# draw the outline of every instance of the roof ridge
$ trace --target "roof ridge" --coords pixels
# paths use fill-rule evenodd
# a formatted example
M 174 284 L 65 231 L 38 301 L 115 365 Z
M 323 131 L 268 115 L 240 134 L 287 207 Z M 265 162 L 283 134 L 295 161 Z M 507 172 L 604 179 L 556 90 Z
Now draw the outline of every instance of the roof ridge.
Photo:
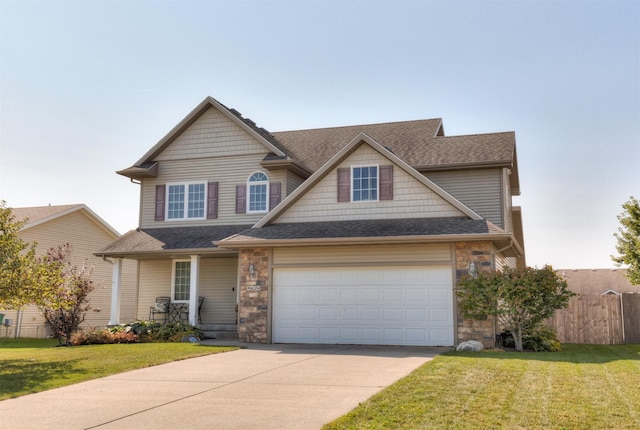
M 464 134 L 458 135 L 436 136 L 433 137 L 439 139 L 448 138 L 466 137 L 483 136 L 492 135 L 511 134 L 515 134 L 515 131 L 504 131 L 500 132 L 496 132 L 478 133 Z
M 370 123 L 338 126 L 322 127 L 302 129 L 287 130 L 275 131 L 270 133 L 274 134 L 278 134 L 294 132 L 305 132 L 325 130 L 340 129 L 353 128 L 371 126 L 383 126 L 397 124 L 404 124 L 421 122 L 434 121 L 442 121 L 442 118 L 429 118 L 427 119 L 421 119 L 402 121 L 392 121 L 376 123 Z

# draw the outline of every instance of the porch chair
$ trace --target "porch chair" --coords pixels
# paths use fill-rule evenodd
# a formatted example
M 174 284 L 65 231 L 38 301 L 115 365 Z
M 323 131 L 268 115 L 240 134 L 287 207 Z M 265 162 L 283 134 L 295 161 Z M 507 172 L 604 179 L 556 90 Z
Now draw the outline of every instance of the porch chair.
M 201 326 L 202 325 L 201 312 L 201 311 L 203 304 L 205 298 L 203 296 L 199 296 L 198 299 L 198 322 Z
M 156 321 L 156 314 L 164 314 L 163 323 L 164 325 L 167 321 L 168 315 L 169 314 L 171 298 L 167 296 L 159 296 L 161 297 L 156 297 L 154 305 L 150 307 L 149 316 L 149 321 Z

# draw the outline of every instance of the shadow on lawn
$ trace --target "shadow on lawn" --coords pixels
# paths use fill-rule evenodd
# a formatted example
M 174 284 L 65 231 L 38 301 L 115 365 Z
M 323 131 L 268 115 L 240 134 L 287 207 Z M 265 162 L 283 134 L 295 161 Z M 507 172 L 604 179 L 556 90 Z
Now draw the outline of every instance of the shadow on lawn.
M 640 360 L 640 344 L 610 345 L 574 344 L 562 344 L 562 351 L 554 352 L 520 352 L 504 350 L 485 350 L 481 352 L 451 352 L 443 355 L 452 355 L 460 357 L 500 359 L 517 360 L 531 360 L 553 362 L 584 363 L 604 363 L 622 360 Z
M 41 391 L 46 388 L 50 380 L 55 379 L 61 379 L 65 377 L 64 375 L 83 373 L 86 371 L 76 369 L 75 363 L 80 360 L 71 360 L 56 362 L 50 362 L 40 363 L 29 360 L 0 360 L 0 397 L 8 396 L 13 397 L 30 392 Z

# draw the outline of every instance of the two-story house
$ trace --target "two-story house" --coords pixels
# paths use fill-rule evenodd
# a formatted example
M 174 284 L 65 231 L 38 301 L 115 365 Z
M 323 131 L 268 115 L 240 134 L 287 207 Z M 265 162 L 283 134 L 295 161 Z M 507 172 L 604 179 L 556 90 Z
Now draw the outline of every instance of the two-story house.
M 170 296 L 173 302 L 187 304 L 189 322 L 198 323 L 198 297 L 206 298 L 200 315 L 203 326 L 225 326 L 238 331 L 240 340 L 248 342 L 419 345 L 452 345 L 472 337 L 492 343 L 494 326 L 461 319 L 458 315 L 454 288 L 458 277 L 470 272 L 525 264 L 520 209 L 512 206 L 512 195 L 520 195 L 514 132 L 446 137 L 441 119 L 435 119 L 271 133 L 209 96 L 132 166 L 118 172 L 140 185 L 140 228 L 126 234 L 96 254 L 113 259 L 115 274 L 125 258 L 138 260 L 138 319 L 145 319 L 157 296 Z M 114 303 L 118 303 L 118 276 L 114 276 Z M 113 307 L 111 321 L 118 320 L 117 307 Z

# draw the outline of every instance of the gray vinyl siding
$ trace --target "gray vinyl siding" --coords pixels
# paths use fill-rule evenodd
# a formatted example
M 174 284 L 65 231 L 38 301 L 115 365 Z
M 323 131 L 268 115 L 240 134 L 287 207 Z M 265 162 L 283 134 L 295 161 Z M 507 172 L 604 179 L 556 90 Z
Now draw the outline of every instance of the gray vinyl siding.
M 286 197 L 290 194 L 298 187 L 304 182 L 304 179 L 298 175 L 295 174 L 291 172 L 287 172 L 286 179 Z
M 510 170 L 505 168 L 502 173 L 503 181 L 503 202 L 504 230 L 508 232 L 513 232 L 512 207 L 512 202 L 510 180 Z
M 260 167 L 259 163 L 265 156 L 266 152 L 259 154 L 213 158 L 191 159 L 164 161 L 159 163 L 159 174 L 157 178 L 145 179 L 141 186 L 141 224 L 142 228 L 233 224 L 253 224 L 262 218 L 266 213 L 250 214 L 235 214 L 236 184 L 246 184 L 249 176 L 256 171 L 261 171 L 269 177 L 270 182 L 284 182 L 285 178 L 284 170 L 270 171 Z M 210 220 L 185 220 L 155 221 L 155 190 L 157 184 L 180 183 L 186 182 L 218 182 L 218 218 Z M 281 193 L 285 190 L 283 185 Z
M 434 182 L 454 197 L 483 217 L 504 229 L 503 206 L 503 194 L 502 190 L 503 184 L 502 169 L 478 169 L 476 170 L 466 170 L 435 172 L 430 172 L 424 175 Z

